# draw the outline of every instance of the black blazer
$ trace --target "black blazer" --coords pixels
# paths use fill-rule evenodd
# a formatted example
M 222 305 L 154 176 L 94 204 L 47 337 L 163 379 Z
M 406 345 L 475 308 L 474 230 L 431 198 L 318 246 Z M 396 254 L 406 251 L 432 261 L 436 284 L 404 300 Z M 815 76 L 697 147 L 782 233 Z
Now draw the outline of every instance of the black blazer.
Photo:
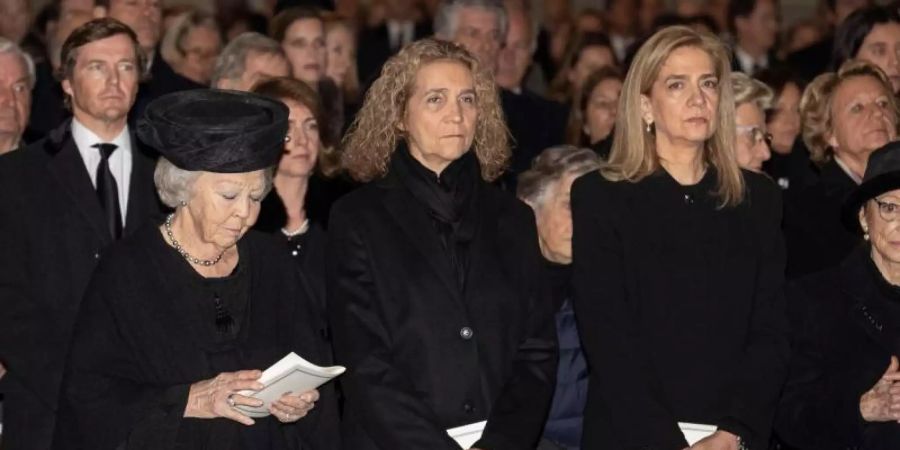
M 4 311 L 0 319 L 0 358 L 9 369 L 4 425 L 4 445 L 6 450 L 48 448 L 57 404 L 57 396 L 72 329 L 81 299 L 101 252 L 112 240 L 93 186 L 70 132 L 70 122 L 66 121 L 46 138 L 24 149 L 0 157 L 0 249 L 0 296 Z M 159 213 L 161 209 L 152 178 L 155 162 L 141 152 L 138 140 L 132 135 L 133 163 L 124 233 L 130 234 L 151 216 Z
M 845 198 L 856 187 L 856 183 L 832 160 L 822 166 L 818 182 L 795 191 L 790 189 L 785 198 L 784 226 L 787 254 L 787 279 L 793 279 L 838 265 L 861 241 L 861 236 L 846 229 L 841 220 L 841 209 Z
M 533 212 L 513 197 L 479 180 L 478 191 L 478 228 L 468 250 L 469 266 L 466 287 L 462 295 L 429 213 L 403 184 L 391 174 L 344 197 L 334 206 L 330 220 L 327 282 L 329 310 L 337 362 L 349 368 L 341 380 L 345 399 L 343 444 L 347 450 L 394 449 L 459 450 L 459 446 L 445 434 L 446 429 L 487 419 L 487 429 L 476 447 L 494 450 L 535 448 L 540 435 L 555 385 L 556 344 L 552 302 L 546 292 Z
M 875 385 L 888 367 L 891 355 L 900 355 L 900 347 L 896 338 L 897 330 L 889 325 L 900 323 L 900 311 L 897 291 L 887 285 L 870 260 L 870 246 L 866 244 L 860 246 L 840 265 L 814 275 L 802 278 L 791 284 L 787 290 L 793 333 L 793 354 L 789 378 L 776 415 L 776 430 L 780 438 L 798 450 L 884 450 L 900 448 L 900 425 L 894 422 L 868 423 L 863 420 L 859 410 L 860 397 Z
M 754 450 L 767 447 L 774 407 L 787 369 L 788 343 L 782 293 L 784 257 L 779 227 L 781 206 L 779 189 L 766 176 L 744 171 L 748 195 L 739 206 L 720 208 L 718 199 L 711 194 L 717 185 L 715 171 L 710 168 L 699 184 L 682 187 L 664 169 L 637 182 L 610 182 L 596 172 L 577 179 L 572 190 L 575 311 L 588 363 L 592 370 L 584 419 L 582 449 L 629 449 L 680 450 L 688 446 L 676 422 L 708 423 L 743 437 Z
M 368 86 L 379 76 L 383 65 L 390 57 L 398 52 L 391 48 L 388 28 L 385 23 L 377 26 L 363 29 L 359 34 L 357 58 L 359 79 L 362 85 Z M 427 22 L 420 22 L 414 25 L 413 39 L 417 40 L 433 35 L 431 25 Z
M 514 193 L 516 188 L 517 175 L 531 168 L 533 159 L 548 147 L 559 145 L 563 143 L 568 112 L 566 106 L 554 101 L 545 99 L 526 89 L 517 94 L 503 88 L 500 92 L 501 105 L 512 139 L 511 145 L 512 155 L 509 168 L 503 177 L 503 183 L 507 190 Z

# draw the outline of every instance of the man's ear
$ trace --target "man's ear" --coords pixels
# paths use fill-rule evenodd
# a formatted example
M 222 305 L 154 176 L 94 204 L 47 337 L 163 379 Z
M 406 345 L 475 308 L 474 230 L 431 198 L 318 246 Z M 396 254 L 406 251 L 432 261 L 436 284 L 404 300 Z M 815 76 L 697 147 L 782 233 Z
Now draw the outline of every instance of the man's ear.
M 73 96 L 73 93 L 70 81 L 67 79 L 65 79 L 61 81 L 61 86 L 65 94 L 69 96 Z

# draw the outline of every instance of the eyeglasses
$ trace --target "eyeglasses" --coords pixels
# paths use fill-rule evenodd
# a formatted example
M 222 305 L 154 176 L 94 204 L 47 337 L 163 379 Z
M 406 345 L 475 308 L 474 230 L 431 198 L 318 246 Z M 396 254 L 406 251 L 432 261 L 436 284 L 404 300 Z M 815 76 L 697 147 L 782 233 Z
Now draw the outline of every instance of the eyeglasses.
M 758 126 L 752 125 L 737 125 L 736 130 L 738 134 L 747 134 L 750 136 L 752 145 L 755 146 L 763 142 L 765 142 L 767 146 L 771 146 L 772 140 L 773 138 L 771 134 L 761 130 Z
M 900 218 L 900 205 L 893 203 L 885 201 L 880 200 L 876 198 L 871 199 L 876 203 L 880 217 L 887 222 L 891 222 Z

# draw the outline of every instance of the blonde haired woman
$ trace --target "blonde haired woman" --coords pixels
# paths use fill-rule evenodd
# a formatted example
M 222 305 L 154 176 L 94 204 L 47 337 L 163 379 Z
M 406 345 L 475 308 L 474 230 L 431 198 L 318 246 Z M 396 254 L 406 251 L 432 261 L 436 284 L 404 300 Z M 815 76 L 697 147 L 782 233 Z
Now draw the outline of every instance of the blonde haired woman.
M 766 119 L 766 111 L 771 109 L 774 96 L 772 89 L 765 84 L 741 72 L 733 72 L 730 80 L 734 92 L 735 102 L 735 125 L 736 132 L 735 153 L 738 164 L 741 168 L 758 172 L 762 170 L 763 163 L 771 157 L 771 150 L 770 145 L 772 138 L 767 130 Z
M 460 45 L 427 38 L 408 45 L 386 63 L 380 76 L 368 91 L 363 105 L 343 144 L 342 164 L 354 178 L 368 184 L 342 198 L 333 208 L 330 221 L 327 279 L 328 305 L 337 360 L 350 368 L 344 379 L 344 448 L 356 450 L 395 449 L 459 450 L 460 446 L 447 435 L 446 429 L 487 420 L 486 429 L 473 449 L 536 448 L 555 386 L 556 350 L 553 308 L 542 287 L 542 263 L 534 215 L 526 205 L 488 183 L 500 175 L 509 157 L 506 131 L 492 76 Z
M 795 192 L 790 192 L 786 199 L 784 228 L 787 247 L 787 277 L 793 279 L 837 265 L 861 242 L 859 236 L 843 227 L 840 220 L 841 205 L 844 199 L 858 184 L 864 174 L 870 153 L 897 138 L 898 110 L 890 81 L 878 67 L 860 60 L 848 60 L 837 71 L 819 75 L 805 90 L 800 103 L 803 140 L 810 152 L 810 158 L 819 168 L 820 175 L 817 182 Z
M 703 423 L 719 429 L 690 448 L 699 449 L 766 448 L 775 403 L 786 369 L 788 350 L 781 293 L 783 257 L 779 227 L 781 206 L 779 189 L 765 177 L 739 168 L 734 156 L 734 103 L 727 52 L 715 37 L 683 27 L 669 27 L 658 32 L 640 48 L 624 81 L 611 156 L 598 173 L 585 175 L 574 183 L 572 191 L 575 308 L 589 365 L 598 369 L 592 372 L 584 421 L 583 448 L 629 448 L 682 449 L 689 446 L 678 422 Z

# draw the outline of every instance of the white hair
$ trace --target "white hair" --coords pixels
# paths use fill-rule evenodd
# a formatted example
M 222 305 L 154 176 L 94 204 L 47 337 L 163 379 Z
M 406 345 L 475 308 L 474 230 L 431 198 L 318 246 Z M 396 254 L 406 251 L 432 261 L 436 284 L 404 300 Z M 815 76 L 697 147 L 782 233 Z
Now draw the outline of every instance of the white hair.
M 11 40 L 0 36 L 0 54 L 11 53 L 17 55 L 22 61 L 26 69 L 28 76 L 29 84 L 29 88 L 33 88 L 36 82 L 35 65 L 30 55 L 21 49 L 21 47 Z
M 246 60 L 249 53 L 254 52 L 265 54 L 271 54 L 280 56 L 286 60 L 286 56 L 280 44 L 271 38 L 256 32 L 245 32 L 231 40 L 223 49 L 217 59 L 213 72 L 210 85 L 215 88 L 222 79 L 239 79 L 246 69 Z
M 508 19 L 506 9 L 502 0 L 444 0 L 441 3 L 435 15 L 433 26 L 436 37 L 443 40 L 452 40 L 456 33 L 458 24 L 458 13 L 460 8 L 470 7 L 488 10 L 496 14 L 501 43 L 505 40 L 508 27 Z
M 154 174 L 154 182 L 161 201 L 167 206 L 175 208 L 189 201 L 193 193 L 193 185 L 202 173 L 201 171 L 191 171 L 179 168 L 164 157 L 160 157 L 157 163 Z M 264 170 L 264 186 L 263 198 L 272 189 L 275 167 Z

